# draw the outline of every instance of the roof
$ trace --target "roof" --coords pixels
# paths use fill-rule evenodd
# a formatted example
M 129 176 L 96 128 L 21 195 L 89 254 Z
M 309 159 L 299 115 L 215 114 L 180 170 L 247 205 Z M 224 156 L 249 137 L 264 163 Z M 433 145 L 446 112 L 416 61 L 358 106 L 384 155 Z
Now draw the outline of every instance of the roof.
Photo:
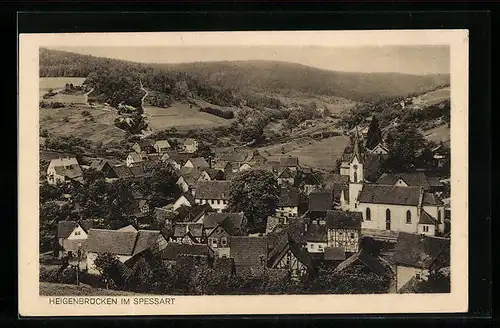
M 310 269 L 313 268 L 313 263 L 309 253 L 293 240 L 287 232 L 280 240 L 274 249 L 270 252 L 268 260 L 268 264 L 271 268 L 275 267 L 278 263 L 288 251 L 291 251 L 294 256 L 303 264 Z
M 185 222 L 177 222 L 174 226 L 174 237 L 181 237 L 185 236 L 188 232 L 194 237 L 202 237 L 203 235 L 203 224 L 199 223 Z
M 174 150 L 170 150 L 165 153 L 169 155 L 169 160 L 173 160 L 179 164 L 183 164 L 189 159 L 191 155 L 186 153 L 180 153 Z
M 313 192 L 309 194 L 309 211 L 325 211 L 332 210 L 333 208 L 333 194 L 330 192 Z
M 203 221 L 203 225 L 205 229 L 210 229 L 215 228 L 225 220 L 228 219 L 230 220 L 233 227 L 237 229 L 241 228 L 244 220 L 244 216 L 243 212 L 239 213 L 222 213 L 212 212 L 214 213 L 209 213 L 205 216 Z M 226 231 L 229 233 L 231 231 Z
M 444 260 L 448 264 L 444 267 L 449 266 L 449 256 L 450 238 L 433 237 L 424 235 L 400 232 L 396 243 L 394 257 L 394 262 L 399 265 L 428 269 L 435 261 L 438 256 L 443 256 Z
M 330 229 L 355 229 L 360 230 L 362 221 L 362 212 L 348 212 L 340 210 L 330 210 L 332 211 L 327 211 L 325 216 L 326 222 L 326 227 Z
M 387 277 L 391 275 L 390 271 L 376 258 L 371 255 L 365 250 L 360 250 L 344 261 L 337 266 L 334 272 L 341 272 L 349 267 L 358 263 L 365 266 L 380 277 Z
M 166 148 L 170 148 L 170 142 L 169 144 L 168 140 L 157 140 L 155 143 L 155 145 L 161 149 Z
M 188 222 L 194 222 L 198 220 L 202 215 L 209 212 L 213 212 L 215 210 L 207 203 L 200 205 L 194 205 L 190 207 L 183 206 L 177 209 L 178 216 L 177 217 L 179 221 Z
M 324 260 L 329 261 L 344 261 L 346 258 L 345 249 L 342 247 L 326 247 L 324 250 Z
M 234 236 L 233 235 L 230 239 L 230 257 L 233 258 L 236 268 L 241 267 L 250 267 L 258 270 L 264 268 L 266 264 L 267 254 L 267 237 Z
M 195 145 L 197 141 L 195 139 L 191 138 L 187 138 L 184 143 L 184 145 Z
M 281 167 L 294 167 L 298 166 L 299 160 L 298 162 L 298 158 L 294 157 L 280 157 L 280 162 L 279 162 Z
M 97 171 L 101 171 L 107 163 L 109 165 L 108 161 L 104 159 L 95 159 L 91 161 L 90 169 L 93 169 Z
M 78 165 L 80 165 L 75 157 L 66 157 L 64 158 L 56 158 L 51 160 L 49 164 L 55 167 L 61 166 Z
M 193 167 L 198 168 L 208 168 L 209 166 L 209 165 L 206 160 L 202 157 L 194 157 L 196 158 L 191 158 L 185 162 L 189 162 L 188 161 L 192 163 Z
M 389 204 L 400 205 L 406 205 L 417 206 L 419 203 L 419 199 L 421 191 L 420 187 L 401 186 L 385 185 L 365 184 L 359 195 L 358 200 L 361 203 Z
M 155 144 L 154 143 L 152 140 L 148 139 L 141 139 L 137 141 L 136 144 L 138 144 L 141 148 L 146 147 L 151 147 Z
M 134 162 L 140 162 L 144 161 L 144 159 L 142 155 L 135 152 L 130 152 L 127 158 L 128 160 L 129 158 Z
M 278 207 L 294 207 L 298 206 L 299 202 L 299 190 L 294 188 L 290 188 L 286 189 L 281 189 L 281 190 L 278 203 Z
M 207 168 L 209 167 L 202 169 L 201 172 L 206 172 L 209 176 L 212 179 L 216 179 L 217 177 L 221 177 L 223 176 L 223 172 L 220 170 L 212 168 Z
M 135 255 L 147 249 L 151 249 L 155 246 L 157 241 L 161 234 L 159 230 L 139 230 L 138 233 L 135 247 L 134 248 L 133 255 Z
M 323 177 L 320 173 L 316 172 L 312 173 L 304 173 L 303 171 L 303 175 L 302 180 L 303 181 L 305 185 L 321 185 L 323 181 Z
M 444 205 L 444 204 L 435 194 L 431 193 L 424 193 L 423 198 L 423 205 Z
M 139 163 L 139 165 L 135 164 L 134 165 L 134 166 L 128 168 L 131 173 L 133 177 L 141 177 L 147 175 L 148 170 L 146 166 L 147 163 Z
M 286 167 L 279 173 L 278 177 L 282 179 L 285 178 L 295 178 L 296 174 L 297 173 L 291 172 L 293 171 Z
M 240 163 L 238 162 L 243 162 L 247 159 L 248 155 L 248 153 L 244 151 L 231 149 L 215 149 L 216 157 L 218 157 L 219 161 L 233 162 Z
M 134 177 L 134 176 L 133 172 L 128 168 L 130 167 L 122 166 L 116 166 L 112 168 L 114 172 L 118 178 L 129 178 Z
M 131 224 L 124 226 L 118 229 L 115 230 L 119 231 L 131 231 L 135 232 L 138 230 Z
M 430 187 L 427 177 L 423 172 L 410 172 L 408 173 L 384 173 L 377 179 L 376 183 L 383 185 L 392 185 L 396 183 L 400 179 L 404 181 L 408 186 L 415 186 L 422 187 L 427 191 Z
M 161 256 L 162 260 L 176 260 L 179 255 L 187 255 L 208 256 L 212 256 L 212 251 L 208 246 L 204 244 L 183 244 L 179 243 L 169 242 L 163 250 L 162 249 Z
M 226 161 L 217 161 L 214 165 L 213 163 L 213 168 L 216 169 L 225 169 L 228 164 L 232 166 L 232 164 L 230 162 Z
M 88 234 L 87 243 L 87 251 L 95 253 L 105 253 L 107 252 L 118 255 L 133 255 L 134 247 L 136 240 L 137 232 L 131 231 L 124 231 L 101 229 L 90 229 Z
M 312 242 L 327 242 L 327 230 L 325 225 L 321 225 L 314 223 L 312 223 L 308 225 L 307 230 L 305 236 L 307 241 Z
M 75 221 L 59 221 L 58 223 L 57 236 L 59 238 L 66 238 L 70 236 L 74 229 L 78 227 L 78 223 Z
M 83 174 L 82 170 L 78 163 L 74 164 L 68 164 L 64 166 L 54 166 L 54 168 L 57 174 L 67 177 L 71 179 L 77 180 L 80 178 L 82 178 Z
M 438 223 L 439 222 L 428 213 L 424 210 L 422 209 L 420 213 L 420 216 L 418 224 L 424 224 L 433 225 L 437 225 Z
M 230 192 L 230 181 L 225 181 L 214 180 L 210 181 L 201 181 L 197 182 L 192 186 L 195 191 L 195 199 L 219 199 L 228 200 Z
M 181 196 L 180 195 L 178 199 L 181 199 L 179 198 L 184 197 L 191 205 L 195 203 L 195 200 L 192 194 L 187 192 L 185 194 L 184 192 Z

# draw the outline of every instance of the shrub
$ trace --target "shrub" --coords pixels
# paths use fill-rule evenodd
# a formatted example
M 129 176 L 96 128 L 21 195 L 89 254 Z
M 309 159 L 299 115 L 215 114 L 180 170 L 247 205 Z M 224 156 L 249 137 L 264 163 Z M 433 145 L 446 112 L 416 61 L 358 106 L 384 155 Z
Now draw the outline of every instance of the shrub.
M 205 108 L 200 108 L 200 111 L 203 112 L 209 113 L 226 119 L 231 119 L 235 117 L 233 111 L 228 110 L 224 110 L 216 108 L 208 107 L 203 107 Z

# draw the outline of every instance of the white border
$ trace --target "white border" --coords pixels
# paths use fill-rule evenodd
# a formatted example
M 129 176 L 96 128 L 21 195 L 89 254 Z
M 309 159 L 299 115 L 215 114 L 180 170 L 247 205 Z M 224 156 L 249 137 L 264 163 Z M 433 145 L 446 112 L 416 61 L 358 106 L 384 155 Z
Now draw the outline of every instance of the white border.
M 19 255 L 19 313 L 23 316 L 118 315 L 246 314 L 332 314 L 425 313 L 466 312 L 468 305 L 468 210 L 468 30 L 380 30 L 376 31 L 297 31 L 275 32 L 219 32 L 123 33 L 43 34 L 21 34 L 19 42 L 19 193 Z M 390 45 L 450 45 L 451 62 L 451 99 L 452 199 L 454 216 L 451 243 L 451 294 L 415 295 L 403 294 L 371 295 L 215 296 L 175 296 L 174 305 L 156 306 L 119 305 L 115 306 L 57 306 L 48 304 L 48 297 L 39 296 L 38 266 L 38 219 L 39 215 L 38 166 L 39 161 L 38 108 L 38 47 L 68 47 L 83 46 L 190 46 L 239 45 L 243 46 L 274 45 L 304 46 L 309 45 L 347 47 Z

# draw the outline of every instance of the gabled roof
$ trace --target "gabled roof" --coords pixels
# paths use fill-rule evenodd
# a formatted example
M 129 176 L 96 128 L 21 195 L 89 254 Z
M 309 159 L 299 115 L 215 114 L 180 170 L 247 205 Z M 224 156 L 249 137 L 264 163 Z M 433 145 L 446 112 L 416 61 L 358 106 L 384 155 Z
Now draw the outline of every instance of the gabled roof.
M 195 191 L 195 199 L 215 199 L 228 200 L 230 191 L 230 181 L 225 181 L 214 180 L 212 181 L 201 181 L 197 182 L 192 186 Z
M 431 267 L 439 256 L 443 258 L 445 262 L 443 266 L 449 266 L 449 256 L 450 238 L 433 237 L 424 235 L 400 232 L 396 243 L 394 257 L 394 262 L 398 265 L 427 269 Z
M 130 169 L 128 168 L 130 167 L 122 166 L 116 166 L 112 168 L 114 172 L 117 177 L 122 179 L 125 178 L 130 178 L 134 177 L 134 175 Z
M 206 160 L 202 157 L 194 157 L 196 158 L 191 158 L 185 162 L 191 162 L 193 166 L 193 167 L 198 168 L 208 168 L 209 166 L 209 165 Z
M 131 161 L 135 163 L 144 161 L 144 157 L 142 155 L 135 152 L 130 152 L 127 158 L 131 160 Z
M 170 142 L 169 144 L 168 140 L 157 140 L 155 143 L 155 145 L 161 149 L 166 148 L 170 148 Z
M 154 141 L 153 141 L 149 139 L 141 139 L 137 141 L 136 144 L 138 144 L 141 148 L 152 147 L 154 146 Z
M 179 256 L 184 255 L 207 256 L 212 256 L 213 252 L 206 244 L 183 244 L 179 243 L 169 242 L 166 246 L 161 253 L 161 260 L 176 260 Z
M 69 237 L 72 232 L 79 226 L 77 222 L 75 221 L 59 221 L 58 223 L 57 236 L 59 238 L 65 238 Z
M 280 157 L 280 161 L 279 163 L 281 167 L 297 167 L 299 164 L 298 158 L 294 157 L 286 156 L 287 157 L 283 156 L 285 157 Z
M 247 267 L 255 269 L 256 271 L 263 270 L 266 265 L 267 255 L 267 237 L 234 236 L 233 236 L 230 239 L 230 257 L 233 258 L 236 268 L 241 267 Z
M 244 220 L 244 216 L 243 212 L 239 213 L 222 213 L 212 212 L 214 213 L 209 213 L 205 216 L 203 221 L 203 225 L 205 229 L 211 229 L 215 228 L 219 225 L 225 220 L 229 220 L 231 222 L 232 228 L 231 230 L 236 229 L 241 229 Z M 226 231 L 231 234 L 232 231 Z
M 422 209 L 420 213 L 419 221 L 418 224 L 437 225 L 438 225 L 438 223 L 437 219 L 434 218 L 428 213 L 424 210 Z
M 419 199 L 421 191 L 421 187 L 411 187 L 387 185 L 383 185 L 365 184 L 359 195 L 358 200 L 361 203 L 388 204 L 417 206 L 419 203 Z
M 64 158 L 56 158 L 51 160 L 49 164 L 55 167 L 63 166 L 78 165 L 80 165 L 75 157 L 66 157 Z
M 281 190 L 278 203 L 278 207 L 294 207 L 298 206 L 299 202 L 299 190 L 295 188 L 289 188 L 285 189 L 281 189 Z
M 223 176 L 223 172 L 220 170 L 212 168 L 204 168 L 199 171 L 204 172 L 205 172 L 209 175 L 210 179 L 215 179 Z
M 346 258 L 345 249 L 342 247 L 326 247 L 324 250 L 324 260 L 327 261 L 344 261 Z
M 356 253 L 338 265 L 334 272 L 341 272 L 343 271 L 352 265 L 361 264 L 365 266 L 380 277 L 390 277 L 391 275 L 390 271 L 377 259 L 364 250 L 361 250 Z
M 203 224 L 199 224 L 190 222 L 177 222 L 174 226 L 174 237 L 182 237 L 189 233 L 190 233 L 192 237 L 198 238 L 203 236 Z
M 294 256 L 303 264 L 310 269 L 314 268 L 312 260 L 308 252 L 295 242 L 287 232 L 275 248 L 270 252 L 268 262 L 269 267 L 274 268 L 288 251 L 291 251 Z
M 360 230 L 362 221 L 362 212 L 348 212 L 340 210 L 332 210 L 326 212 L 325 221 L 326 219 L 326 227 L 330 229 L 355 229 Z
M 322 225 L 314 223 L 309 223 L 307 229 L 305 236 L 307 241 L 310 242 L 327 242 L 327 230 L 325 225 Z
M 178 200 L 182 197 L 184 197 L 192 206 L 195 202 L 195 200 L 192 194 L 187 192 L 185 193 L 184 193 L 180 196 L 179 197 L 177 200 Z
M 404 181 L 408 186 L 415 186 L 422 187 L 427 191 L 430 187 L 427 176 L 422 172 L 410 172 L 408 173 L 384 173 L 377 179 L 376 183 L 383 185 L 392 185 L 396 183 L 400 179 Z
M 286 167 L 279 173 L 278 178 L 284 179 L 289 178 L 295 178 L 296 174 L 295 174 L 287 167 Z
M 228 164 L 232 166 L 232 164 L 230 162 L 226 161 L 217 161 L 217 162 L 213 164 L 213 168 L 216 169 L 221 169 L 219 170 L 225 169 Z
M 160 239 L 161 234 L 159 230 L 139 230 L 138 233 L 135 247 L 134 248 L 133 255 L 135 255 L 145 250 L 149 249 L 153 249 L 157 241 L 159 237 Z
M 93 169 L 99 172 L 104 168 L 106 164 L 110 165 L 107 160 L 103 159 L 96 159 L 91 161 L 90 169 Z
M 194 145 L 198 142 L 195 139 L 191 138 L 187 138 L 184 143 L 184 145 Z
M 88 234 L 87 243 L 87 251 L 95 253 L 105 253 L 107 252 L 118 255 L 132 255 L 137 237 L 137 232 L 131 231 L 124 231 L 101 229 L 90 229 Z
M 68 164 L 70 165 L 62 166 L 55 166 L 54 168 L 57 174 L 64 176 L 70 179 L 77 180 L 77 181 L 82 178 L 83 174 L 81 167 L 77 164 Z
M 221 161 L 232 162 L 240 163 L 245 161 L 246 160 L 248 156 L 247 152 L 235 149 L 215 149 L 215 153 L 217 158 Z
M 309 194 L 309 211 L 325 211 L 332 210 L 333 208 L 333 194 L 330 192 L 313 192 Z
M 437 205 L 441 206 L 445 204 L 434 194 L 432 193 L 424 193 L 423 198 L 423 205 Z
M 311 185 L 318 186 L 322 184 L 323 180 L 323 176 L 318 172 L 312 172 L 310 173 L 303 173 L 302 181 L 303 181 L 305 185 Z

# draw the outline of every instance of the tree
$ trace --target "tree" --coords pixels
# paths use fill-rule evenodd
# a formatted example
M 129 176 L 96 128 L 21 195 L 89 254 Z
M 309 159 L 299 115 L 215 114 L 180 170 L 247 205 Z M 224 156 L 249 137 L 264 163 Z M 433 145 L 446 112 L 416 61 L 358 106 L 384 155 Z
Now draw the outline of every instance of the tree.
M 156 207 L 161 207 L 171 202 L 180 195 L 180 190 L 176 183 L 174 171 L 170 166 L 165 166 L 161 163 L 150 165 L 149 170 L 150 174 L 143 178 L 137 185 L 139 189 L 144 195 L 149 197 L 151 206 Z
M 254 228 L 264 223 L 267 217 L 274 214 L 276 209 L 279 197 L 279 188 L 276 180 L 273 174 L 264 170 L 250 170 L 238 174 L 231 182 L 230 191 L 229 208 L 235 212 L 243 211 L 248 221 L 249 226 Z
M 197 150 L 197 154 L 199 157 L 203 157 L 210 165 L 210 162 L 214 160 L 215 155 L 214 151 L 206 144 L 204 143 L 200 143 L 198 148 Z
M 367 135 L 367 139 L 366 146 L 368 149 L 372 149 L 378 145 L 382 140 L 382 133 L 377 120 L 376 116 L 373 116 L 372 121 L 371 121 Z
M 108 289 L 111 282 L 114 280 L 114 283 L 121 278 L 118 276 L 119 270 L 118 268 L 119 264 L 119 260 L 117 256 L 108 252 L 104 253 L 99 253 L 95 259 L 94 264 L 96 268 L 100 273 L 103 281 L 105 285 L 106 289 Z
M 392 171 L 408 171 L 413 170 L 416 166 L 417 160 L 425 146 L 425 140 L 423 134 L 414 127 L 404 124 L 402 124 L 390 131 L 387 137 L 387 143 L 389 152 L 387 161 L 386 162 L 386 168 Z

